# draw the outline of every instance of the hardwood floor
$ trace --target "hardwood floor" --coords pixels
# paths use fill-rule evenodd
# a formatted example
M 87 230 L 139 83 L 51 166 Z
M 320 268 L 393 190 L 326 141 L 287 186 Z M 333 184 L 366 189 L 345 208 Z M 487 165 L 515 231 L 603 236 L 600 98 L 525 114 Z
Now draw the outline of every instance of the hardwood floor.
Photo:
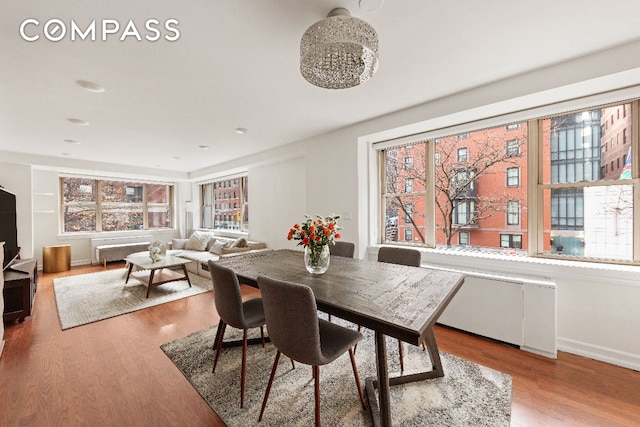
M 21 324 L 5 323 L 5 347 L 0 362 L 0 426 L 147 426 L 160 425 L 223 426 L 222 422 L 158 347 L 162 344 L 218 323 L 212 292 L 199 295 L 64 331 L 60 330 L 51 279 L 60 276 L 100 271 L 102 267 L 81 267 L 65 273 L 41 275 L 36 296 L 34 313 Z M 535 355 L 447 328 L 437 327 L 436 334 L 441 350 L 509 374 L 513 377 L 512 426 L 640 426 L 640 372 L 630 370 L 564 353 L 554 360 Z M 255 295 L 255 290 L 246 288 L 247 295 Z M 124 265 L 115 263 L 107 268 L 120 268 Z

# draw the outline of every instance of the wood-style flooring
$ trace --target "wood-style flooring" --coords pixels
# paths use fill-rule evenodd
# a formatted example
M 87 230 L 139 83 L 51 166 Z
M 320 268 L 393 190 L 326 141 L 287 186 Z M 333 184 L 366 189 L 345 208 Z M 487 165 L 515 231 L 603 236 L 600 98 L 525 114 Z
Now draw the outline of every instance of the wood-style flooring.
M 54 277 L 100 271 L 103 267 L 87 266 L 74 268 L 70 272 L 40 275 L 33 314 L 22 323 L 5 323 L 5 347 L 0 362 L 0 426 L 223 426 L 222 422 L 160 349 L 160 345 L 218 323 L 211 292 L 64 331 L 60 330 L 52 283 Z M 441 350 L 509 374 L 513 377 L 512 426 L 640 426 L 640 372 L 634 371 L 560 352 L 556 361 L 444 327 L 436 327 L 436 336 Z M 122 268 L 124 264 L 114 263 L 107 268 Z M 245 288 L 247 295 L 255 295 L 256 290 Z

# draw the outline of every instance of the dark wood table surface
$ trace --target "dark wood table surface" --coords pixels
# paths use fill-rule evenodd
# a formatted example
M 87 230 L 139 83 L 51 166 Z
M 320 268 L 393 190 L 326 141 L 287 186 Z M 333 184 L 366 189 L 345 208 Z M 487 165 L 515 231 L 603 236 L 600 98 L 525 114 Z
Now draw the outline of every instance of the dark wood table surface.
M 278 279 L 308 285 L 313 291 L 320 310 L 374 330 L 376 335 L 377 382 L 367 381 L 368 394 L 371 402 L 371 386 L 379 388 L 379 408 L 377 401 L 371 407 L 375 425 L 391 425 L 389 393 L 389 385 L 444 376 L 432 327 L 465 280 L 462 274 L 447 271 L 332 256 L 328 270 L 323 275 L 312 275 L 304 268 L 303 251 L 277 250 L 220 259 L 218 263 L 234 270 L 239 277 L 241 282 L 257 286 L 257 277 L 263 275 Z M 389 378 L 387 367 L 385 336 L 390 336 L 418 346 L 425 339 L 434 370 L 419 374 Z

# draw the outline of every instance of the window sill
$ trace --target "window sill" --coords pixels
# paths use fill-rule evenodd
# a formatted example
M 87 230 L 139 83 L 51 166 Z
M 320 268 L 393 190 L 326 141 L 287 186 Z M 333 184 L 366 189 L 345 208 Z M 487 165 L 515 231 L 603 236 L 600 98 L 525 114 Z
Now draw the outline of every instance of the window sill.
M 598 262 L 592 262 L 520 255 L 507 255 L 468 250 L 453 250 L 433 248 L 427 248 L 404 245 L 422 252 L 422 262 L 423 266 L 433 265 L 439 267 L 453 269 L 460 269 L 463 265 L 465 270 L 494 274 L 521 275 L 526 277 L 547 279 L 570 278 L 575 281 L 585 280 L 589 282 L 600 281 L 604 284 L 613 281 L 629 285 L 633 287 L 640 287 L 640 282 L 637 278 L 640 273 L 640 265 L 632 265 Z M 368 258 L 373 260 L 377 258 L 377 249 L 384 245 L 374 245 L 369 247 Z

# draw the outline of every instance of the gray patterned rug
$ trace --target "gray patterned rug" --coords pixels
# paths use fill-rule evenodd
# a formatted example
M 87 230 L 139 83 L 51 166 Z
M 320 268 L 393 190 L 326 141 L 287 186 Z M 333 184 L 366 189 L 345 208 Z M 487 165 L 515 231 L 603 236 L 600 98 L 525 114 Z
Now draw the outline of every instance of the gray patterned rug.
M 54 289 L 59 318 L 62 330 L 105 319 L 209 291 L 213 289 L 211 280 L 192 274 L 188 274 L 193 287 L 189 287 L 186 280 L 171 282 L 155 287 L 151 291 L 148 299 L 146 296 L 146 286 L 132 276 L 125 285 L 126 269 L 119 269 L 87 274 L 57 278 L 53 280 Z
M 271 343 L 263 349 L 260 345 L 250 346 L 248 353 L 245 407 L 240 409 L 240 373 L 241 347 L 223 349 L 215 374 L 211 373 L 213 355 L 212 345 L 217 327 L 212 327 L 163 345 L 162 349 L 218 415 L 230 426 L 313 426 L 314 412 L 313 383 L 310 366 L 299 364 L 292 370 L 290 360 L 282 356 L 262 423 L 258 424 L 257 420 L 276 351 Z M 507 375 L 445 353 L 440 353 L 446 377 L 391 388 L 392 424 L 402 426 L 510 426 L 512 378 Z M 323 426 L 372 426 L 370 414 L 361 409 L 349 358 L 346 354 L 332 363 L 321 367 L 321 415 Z M 365 339 L 358 345 L 356 355 L 358 369 L 363 383 L 365 378 L 375 375 L 375 355 L 373 333 L 364 329 Z M 428 353 L 415 346 L 404 344 L 406 373 L 430 369 Z M 391 373 L 399 371 L 397 340 L 388 338 L 389 369 Z M 241 338 L 241 331 L 228 328 L 224 341 Z M 250 331 L 250 336 L 259 336 L 259 329 Z

